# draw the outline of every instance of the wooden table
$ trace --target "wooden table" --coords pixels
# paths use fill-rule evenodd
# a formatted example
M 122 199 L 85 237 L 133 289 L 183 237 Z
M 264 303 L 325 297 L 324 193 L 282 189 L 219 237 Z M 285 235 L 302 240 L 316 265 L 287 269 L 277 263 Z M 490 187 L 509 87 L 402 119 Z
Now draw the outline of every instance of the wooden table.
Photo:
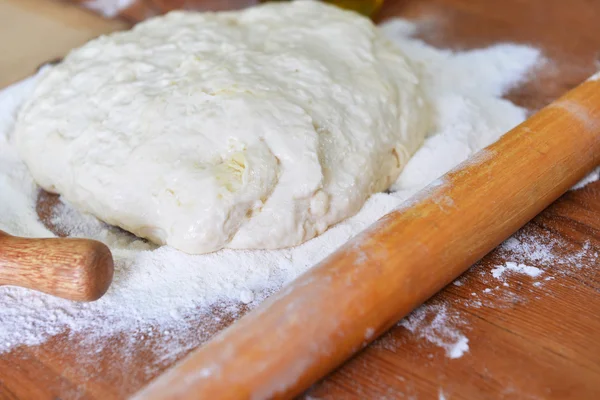
M 357 356 L 307 392 L 306 398 L 333 399 L 459 398 L 578 399 L 598 399 L 600 393 L 600 181 L 565 195 L 515 235 L 510 244 L 491 253 L 453 284 L 433 298 L 412 318 L 397 326 Z M 381 20 L 394 14 L 424 21 L 421 37 L 435 45 L 460 49 L 478 47 L 504 41 L 526 43 L 542 48 L 548 60 L 530 81 L 508 95 L 509 100 L 532 109 L 541 107 L 591 74 L 597 66 L 600 49 L 600 2 L 581 0 L 566 2 L 559 0 L 405 0 L 387 2 L 380 16 Z M 19 348 L 0 357 L 0 399 L 102 399 L 123 398 L 131 394 L 211 334 L 232 322 L 233 316 L 223 310 L 216 310 L 223 317 L 221 323 L 210 325 L 199 338 L 190 336 L 177 354 L 158 359 L 151 349 L 168 338 L 157 332 L 152 340 L 132 345 L 122 337 L 110 338 L 98 354 L 81 353 L 65 334 L 37 347 Z M 538 279 L 515 273 L 493 278 L 492 269 L 507 262 L 516 262 L 538 267 L 544 271 Z M 469 350 L 459 358 L 449 358 L 442 346 L 431 341 L 454 341 L 459 334 L 467 338 Z M 43 218 L 56 199 L 52 196 L 42 196 L 39 211 Z M 443 314 L 447 317 L 446 332 L 435 325 Z M 418 324 L 413 324 L 418 317 L 424 319 Z

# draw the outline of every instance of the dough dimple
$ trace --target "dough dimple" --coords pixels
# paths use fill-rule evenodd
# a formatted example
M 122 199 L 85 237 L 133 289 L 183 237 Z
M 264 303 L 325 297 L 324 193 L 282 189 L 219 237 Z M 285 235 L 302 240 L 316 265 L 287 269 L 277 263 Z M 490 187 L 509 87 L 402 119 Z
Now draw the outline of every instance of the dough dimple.
M 428 105 L 420 91 L 418 74 L 406 58 L 386 41 L 367 18 L 317 2 L 305 1 L 264 5 L 237 12 L 211 13 L 174 12 L 137 25 L 134 29 L 101 37 L 71 52 L 62 63 L 49 69 L 40 79 L 31 99 L 22 107 L 15 129 L 16 145 L 35 179 L 45 189 L 57 192 L 80 209 L 150 240 L 191 253 L 203 253 L 225 248 L 277 248 L 299 244 L 359 210 L 371 193 L 387 189 L 427 134 Z

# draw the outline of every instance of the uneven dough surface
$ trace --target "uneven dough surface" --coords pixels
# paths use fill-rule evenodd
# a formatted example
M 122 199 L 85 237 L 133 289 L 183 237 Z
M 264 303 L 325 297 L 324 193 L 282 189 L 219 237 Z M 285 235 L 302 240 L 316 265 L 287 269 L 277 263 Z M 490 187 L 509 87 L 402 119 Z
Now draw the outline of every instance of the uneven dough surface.
M 101 37 L 71 52 L 62 63 L 48 70 L 19 114 L 14 139 L 35 180 L 46 190 L 56 192 L 83 211 L 160 244 L 166 244 L 189 253 L 203 253 L 225 248 L 277 248 L 297 245 L 325 231 L 329 226 L 357 212 L 371 194 L 388 188 L 423 141 L 431 118 L 420 90 L 418 74 L 405 57 L 388 43 L 368 19 L 318 2 L 300 1 L 288 3 L 272 3 L 237 12 L 209 13 L 176 12 L 141 23 L 132 30 Z

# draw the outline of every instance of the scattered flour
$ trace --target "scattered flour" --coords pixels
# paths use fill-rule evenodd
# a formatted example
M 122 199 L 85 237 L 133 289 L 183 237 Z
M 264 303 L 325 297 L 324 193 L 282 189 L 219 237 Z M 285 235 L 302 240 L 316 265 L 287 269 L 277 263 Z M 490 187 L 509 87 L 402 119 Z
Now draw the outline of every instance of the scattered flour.
M 505 272 L 513 272 L 522 273 L 527 275 L 531 277 L 536 277 L 542 274 L 543 272 L 541 269 L 523 264 L 518 264 L 514 262 L 506 262 L 505 265 L 498 266 L 491 271 L 494 278 L 501 280 Z
M 131 343 L 154 340 L 157 336 L 174 338 L 183 332 L 196 332 L 192 341 L 164 340 L 156 355 L 157 364 L 174 359 L 209 336 L 211 327 L 224 323 L 219 315 L 234 318 L 255 305 L 322 259 L 350 238 L 399 205 L 405 199 L 480 149 L 488 145 L 525 118 L 527 112 L 500 97 L 523 80 L 528 70 L 540 60 L 540 52 L 530 47 L 505 44 L 482 49 L 457 53 L 435 49 L 409 37 L 416 27 L 407 21 L 394 20 L 382 28 L 426 73 L 426 88 L 436 109 L 435 130 L 407 166 L 390 193 L 375 194 L 357 215 L 333 227 L 319 237 L 295 248 L 271 251 L 243 251 L 225 250 L 206 255 L 190 256 L 168 247 L 157 247 L 76 211 L 66 203 L 56 207 L 50 222 L 54 230 L 77 236 L 95 238 L 108 244 L 112 249 L 116 264 L 114 283 L 102 299 L 93 303 L 75 303 L 15 287 L 0 287 L 0 353 L 25 345 L 39 345 L 58 334 L 68 335 L 71 342 L 85 338 L 91 352 L 100 353 L 101 338 L 123 336 Z M 14 114 L 34 83 L 35 77 L 0 92 L 0 229 L 16 235 L 41 237 L 54 235 L 38 220 L 35 210 L 37 190 L 26 169 L 17 156 L 10 140 Z M 458 358 L 468 350 L 468 339 L 456 329 L 457 318 L 444 307 L 425 305 L 400 323 L 420 337 L 442 347 L 450 358 Z M 202 325 L 196 323 L 203 314 Z
M 457 301 L 469 307 L 476 307 L 501 308 L 510 307 L 526 299 L 522 294 L 523 290 L 527 290 L 528 285 L 536 289 L 538 294 L 547 296 L 552 295 L 553 291 L 541 290 L 547 282 L 554 280 L 556 276 L 591 274 L 595 273 L 593 268 L 584 269 L 585 266 L 600 265 L 599 253 L 589 241 L 581 244 L 570 242 L 559 236 L 540 228 L 527 226 L 504 242 L 495 252 L 500 258 L 507 261 L 502 265 L 497 265 L 491 268 L 476 264 L 471 270 L 471 274 L 461 277 L 452 283 L 456 286 L 462 286 L 470 276 L 478 276 L 477 281 L 489 286 L 479 292 L 482 296 L 481 300 L 462 299 Z M 506 280 L 507 274 L 518 275 L 519 284 L 513 288 Z
M 585 186 L 589 183 L 596 181 L 600 179 L 600 168 L 597 168 L 597 169 L 593 171 L 584 178 L 574 186 L 570 189 L 572 190 L 576 190 L 581 188 Z
M 547 267 L 553 267 L 558 272 L 567 272 L 571 269 L 578 269 L 585 265 L 592 265 L 597 263 L 599 255 L 597 251 L 593 248 L 590 242 L 585 242 L 577 249 L 561 240 L 554 238 L 549 235 L 528 235 L 520 233 L 508 239 L 499 247 L 499 252 L 504 257 L 512 259 L 516 262 L 521 262 L 528 259 L 530 263 L 535 263 Z M 557 268 L 555 267 L 570 267 L 568 268 Z M 565 257 L 565 253 L 570 254 Z
M 450 312 L 445 304 L 425 304 L 414 311 L 399 323 L 399 324 L 421 338 L 444 349 L 447 356 L 452 359 L 459 358 L 469 350 L 468 342 L 468 338 L 458 330 L 458 326 L 465 323 L 456 312 Z
M 134 4 L 137 0 L 87 0 L 82 4 L 86 7 L 92 10 L 99 12 L 103 15 L 108 18 L 112 18 L 117 16 L 119 12 L 129 7 Z
M 439 318 L 433 320 L 444 321 L 443 329 L 433 329 L 426 323 L 420 323 L 418 336 L 445 349 L 449 355 L 449 338 L 461 337 L 460 325 L 469 326 L 466 317 L 455 311 L 454 304 L 475 308 L 498 308 L 513 307 L 516 300 L 523 301 L 522 293 L 529 285 L 545 295 L 552 295 L 551 291 L 540 289 L 548 282 L 554 280 L 556 276 L 576 273 L 580 275 L 587 272 L 593 273 L 593 269 L 583 270 L 584 266 L 600 265 L 600 255 L 590 242 L 579 244 L 569 242 L 560 237 L 542 229 L 526 226 L 498 247 L 495 253 L 504 260 L 512 260 L 491 268 L 476 264 L 469 275 L 460 277 L 453 282 L 453 286 L 462 286 L 474 276 L 485 288 L 479 292 L 471 292 L 468 299 L 457 297 L 443 307 L 430 302 L 421 307 L 431 314 L 441 313 Z M 527 278 L 519 280 L 522 285 L 517 285 L 513 288 L 506 280 L 507 276 L 516 274 Z M 452 313 L 452 318 L 444 318 L 448 313 Z M 406 327 L 406 319 L 399 324 Z M 460 340 L 455 343 L 460 347 Z M 480 285 L 469 285 L 476 288 Z

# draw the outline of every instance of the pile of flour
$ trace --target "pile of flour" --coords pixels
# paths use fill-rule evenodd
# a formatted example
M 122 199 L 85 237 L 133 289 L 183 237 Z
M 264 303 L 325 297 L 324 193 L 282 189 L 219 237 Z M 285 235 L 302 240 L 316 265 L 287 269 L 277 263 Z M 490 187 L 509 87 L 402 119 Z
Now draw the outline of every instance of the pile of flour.
M 71 336 L 83 333 L 91 341 L 124 333 L 134 341 L 147 337 L 146 332 L 157 330 L 165 334 L 191 326 L 194 316 L 209 314 L 215 307 L 235 309 L 244 304 L 252 307 L 318 262 L 345 242 L 423 187 L 480 149 L 492 143 L 504 133 L 525 119 L 526 111 L 503 99 L 505 93 L 525 79 L 528 72 L 540 59 L 539 51 L 530 47 L 507 44 L 458 53 L 435 49 L 411 37 L 418 27 L 404 20 L 393 20 L 381 28 L 407 55 L 425 71 L 425 88 L 434 106 L 434 131 L 410 161 L 390 192 L 373 195 L 357 215 L 333 227 L 320 236 L 294 248 L 271 251 L 247 251 L 225 250 L 206 255 L 190 256 L 165 246 L 159 248 L 78 212 L 67 204 L 56 207 L 51 223 L 71 235 L 99 239 L 111 247 L 116 263 L 114 282 L 106 295 L 98 302 L 81 304 L 14 287 L 0 287 L 0 354 L 22 345 L 37 345 L 60 333 L 68 332 Z M 0 92 L 0 228 L 14 235 L 42 237 L 54 236 L 38 219 L 35 209 L 38 190 L 16 153 L 10 139 L 15 111 L 31 91 L 36 78 L 34 77 Z M 467 342 L 458 336 L 459 348 L 448 355 L 455 358 L 468 349 Z M 406 322 L 406 326 L 414 330 L 420 316 Z M 433 331 L 443 331 L 443 327 L 436 327 Z M 172 346 L 183 346 L 174 340 Z M 165 353 L 176 351 L 170 347 Z
M 461 325 L 465 325 L 465 322 L 458 313 L 450 311 L 446 304 L 437 304 L 433 303 L 424 305 L 418 308 L 400 322 L 400 326 L 405 328 L 418 337 L 444 349 L 447 357 L 453 359 L 462 357 L 469 349 L 468 343 L 469 339 L 457 328 Z

